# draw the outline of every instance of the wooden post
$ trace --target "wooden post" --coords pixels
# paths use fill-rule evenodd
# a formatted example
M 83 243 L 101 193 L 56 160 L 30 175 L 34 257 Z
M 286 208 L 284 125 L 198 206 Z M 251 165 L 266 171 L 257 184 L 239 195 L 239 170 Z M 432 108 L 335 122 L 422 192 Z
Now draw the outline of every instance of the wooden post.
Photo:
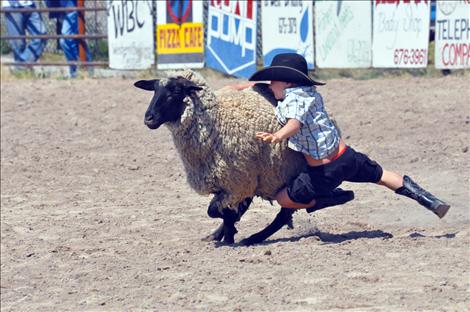
M 78 33 L 81 35 L 85 35 L 85 22 L 84 11 L 79 11 L 78 14 Z M 86 62 L 86 57 L 85 42 L 82 38 L 79 43 L 79 57 L 82 62 Z M 77 7 L 83 8 L 84 6 L 84 0 L 77 0 Z

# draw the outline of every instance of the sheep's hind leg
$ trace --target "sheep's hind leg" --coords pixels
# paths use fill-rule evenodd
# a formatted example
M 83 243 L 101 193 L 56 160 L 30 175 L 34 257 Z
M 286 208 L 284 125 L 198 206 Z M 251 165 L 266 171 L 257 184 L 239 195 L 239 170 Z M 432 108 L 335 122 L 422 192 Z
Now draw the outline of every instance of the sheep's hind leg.
M 285 208 L 281 208 L 280 212 L 276 216 L 274 220 L 265 228 L 259 232 L 256 233 L 247 238 L 244 239 L 239 243 L 247 246 L 255 244 L 260 243 L 275 233 L 285 225 L 292 225 L 292 216 L 296 209 Z
M 259 232 L 254 234 L 247 238 L 242 240 L 239 244 L 246 245 L 253 245 L 262 242 L 280 229 L 285 225 L 292 226 L 292 216 L 296 209 L 285 208 L 281 208 L 280 212 L 276 216 L 274 220 L 266 228 Z M 327 194 L 316 197 L 316 203 L 314 207 L 306 209 L 308 213 L 329 207 L 343 204 L 354 199 L 354 193 L 355 192 L 338 188 Z
M 221 241 L 225 237 L 224 242 L 230 244 L 234 242 L 234 236 L 237 232 L 234 224 L 241 219 L 242 215 L 247 211 L 253 199 L 249 197 L 244 200 L 238 204 L 238 215 L 236 219 L 233 218 L 231 211 L 228 211 L 228 215 L 224 218 L 225 211 L 230 209 L 226 208 L 223 209 L 224 215 L 216 216 L 224 219 L 221 225 L 209 235 L 201 239 L 204 241 Z M 212 218 L 212 216 L 209 211 L 219 211 L 211 207 L 212 203 L 209 205 L 208 212 Z

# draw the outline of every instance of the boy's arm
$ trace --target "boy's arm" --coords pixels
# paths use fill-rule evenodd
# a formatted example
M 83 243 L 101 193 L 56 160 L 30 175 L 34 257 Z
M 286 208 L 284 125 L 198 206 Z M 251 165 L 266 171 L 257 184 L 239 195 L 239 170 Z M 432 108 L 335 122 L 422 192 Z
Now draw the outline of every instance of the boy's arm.
M 239 91 L 241 91 L 250 87 L 254 86 L 257 83 L 255 82 L 243 82 L 241 83 L 233 84 L 225 86 L 221 89 L 231 89 Z
M 302 123 L 299 121 L 295 119 L 289 119 L 285 126 L 284 126 L 278 131 L 273 134 L 272 133 L 264 132 L 257 132 L 256 135 L 257 138 L 261 139 L 266 142 L 274 144 L 278 143 L 294 135 L 300 130 Z

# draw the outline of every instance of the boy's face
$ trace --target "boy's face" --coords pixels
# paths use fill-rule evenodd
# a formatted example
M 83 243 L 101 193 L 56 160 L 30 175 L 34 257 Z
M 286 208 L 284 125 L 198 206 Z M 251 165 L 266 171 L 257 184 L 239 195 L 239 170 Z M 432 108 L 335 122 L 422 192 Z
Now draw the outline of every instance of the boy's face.
M 284 91 L 287 88 L 291 87 L 294 84 L 290 83 L 281 81 L 271 81 L 270 85 L 270 89 L 273 91 L 274 95 L 277 100 L 283 100 L 285 96 Z

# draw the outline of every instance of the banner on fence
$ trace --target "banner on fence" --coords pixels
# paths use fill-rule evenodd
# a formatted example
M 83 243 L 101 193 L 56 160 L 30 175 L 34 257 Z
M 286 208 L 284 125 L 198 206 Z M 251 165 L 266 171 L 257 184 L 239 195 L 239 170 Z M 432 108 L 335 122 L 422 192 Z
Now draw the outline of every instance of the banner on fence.
M 200 1 L 186 0 L 165 0 L 156 2 L 157 17 L 156 36 L 157 68 L 162 69 L 193 68 L 202 68 L 204 65 L 204 52 L 203 3 Z
M 280 53 L 286 53 L 291 52 L 303 55 L 306 59 L 310 69 L 314 67 L 313 27 L 313 6 L 311 1 L 268 1 L 264 0 L 262 4 L 261 14 L 262 28 L 263 64 L 270 65 L 274 56 Z
M 371 2 L 367 1 L 346 1 L 320 1 L 315 3 L 316 21 L 315 19 L 316 41 L 316 66 L 326 68 L 347 68 L 370 67 L 372 60 L 371 52 L 372 40 L 372 27 Z
M 453 69 L 470 68 L 470 1 L 437 1 L 436 6 L 435 39 L 435 64 L 436 68 L 445 69 Z
M 206 53 L 206 62 L 207 66 L 222 72 L 239 77 L 249 77 L 256 69 L 256 57 L 257 9 L 255 0 L 211 0 L 209 4 L 208 17 Z
M 153 45 L 153 35 L 152 0 L 107 0 L 108 41 L 109 67 L 115 69 L 146 69 L 151 68 L 154 62 Z
M 430 14 L 430 0 L 374 0 L 373 5 L 373 42 L 372 46 L 373 62 L 373 67 L 408 68 L 418 68 L 427 66 L 428 44 L 429 36 Z

